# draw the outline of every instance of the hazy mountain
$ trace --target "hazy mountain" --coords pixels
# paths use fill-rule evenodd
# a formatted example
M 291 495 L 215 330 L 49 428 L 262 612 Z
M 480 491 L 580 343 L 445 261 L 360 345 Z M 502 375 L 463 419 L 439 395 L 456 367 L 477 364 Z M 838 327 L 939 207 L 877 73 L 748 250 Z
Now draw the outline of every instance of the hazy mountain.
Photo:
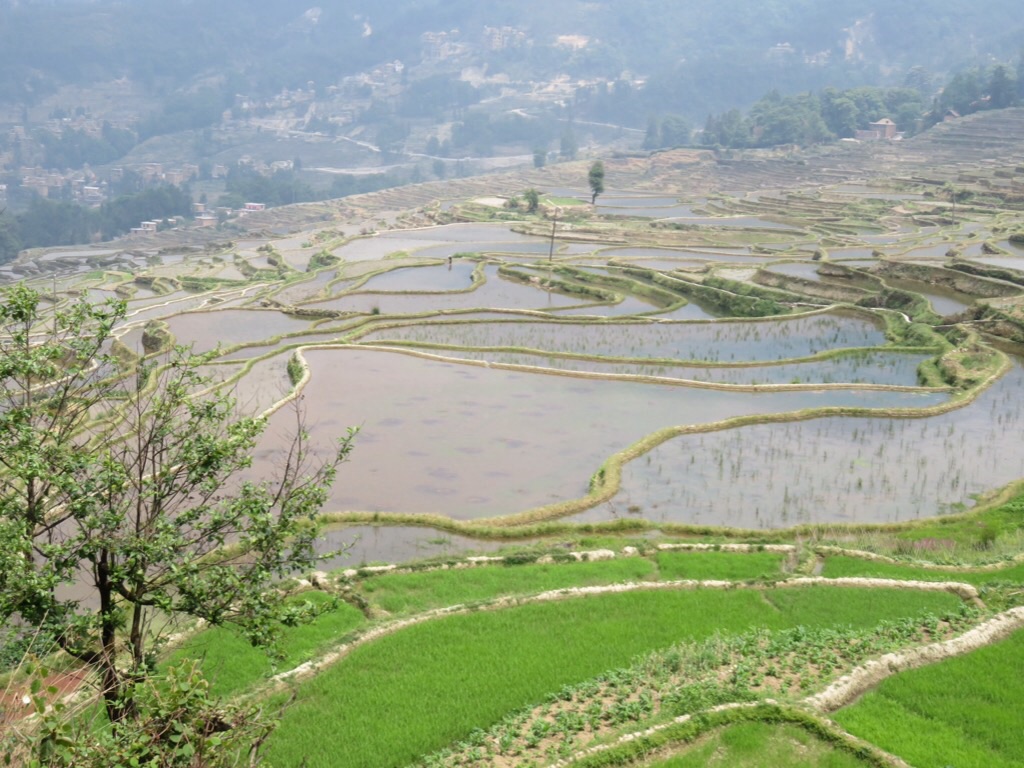
M 534 0 L 474 2 L 467 0 L 344 0 L 303 7 L 284 0 L 219 0 L 213 4 L 186 0 L 6 0 L 0 3 L 0 99 L 30 101 L 65 84 L 128 77 L 162 91 L 181 87 L 211 73 L 238 72 L 259 92 L 329 81 L 390 60 L 414 63 L 423 57 L 422 34 L 458 30 L 458 42 L 479 43 L 485 27 L 518 27 L 528 42 L 514 50 L 489 51 L 489 65 L 539 79 L 564 70 L 579 76 L 597 75 L 613 78 L 624 71 L 652 77 L 664 100 L 694 104 L 692 111 L 746 103 L 773 86 L 784 88 L 893 81 L 915 64 L 939 72 L 986 57 L 1015 55 L 1022 25 L 1018 4 L 1012 0 L 992 0 L 971 4 L 938 0 L 925 4 L 901 0 L 768 0 L 759 3 L 748 0 L 561 0 L 557 3 Z M 587 45 L 574 49 L 559 36 L 573 36 Z

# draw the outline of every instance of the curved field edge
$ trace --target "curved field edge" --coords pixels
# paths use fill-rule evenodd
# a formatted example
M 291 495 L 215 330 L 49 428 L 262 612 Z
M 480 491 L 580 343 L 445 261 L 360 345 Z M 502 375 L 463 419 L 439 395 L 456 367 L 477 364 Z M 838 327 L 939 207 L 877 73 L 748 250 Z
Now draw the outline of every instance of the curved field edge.
M 639 534 L 656 531 L 670 536 L 705 537 L 733 540 L 738 539 L 757 542 L 773 542 L 806 538 L 818 542 L 859 534 L 904 536 L 909 539 L 922 534 L 935 535 L 969 529 L 976 540 L 977 532 L 972 526 L 984 525 L 990 517 L 1005 517 L 1004 510 L 1024 502 L 1024 480 L 1016 480 L 979 498 L 976 505 L 970 509 L 945 515 L 895 523 L 806 523 L 769 531 L 712 525 L 647 521 L 641 518 L 622 518 L 612 521 L 589 523 L 575 523 L 549 518 L 513 525 L 503 524 L 506 518 L 498 518 L 496 522 L 483 519 L 460 520 L 437 514 L 354 511 L 322 513 L 320 520 L 327 525 L 360 525 L 420 527 L 488 541 L 519 541 L 529 539 L 561 536 Z M 998 526 L 1016 528 L 1022 526 L 1001 519 Z
M 546 351 L 514 347 L 457 347 L 452 345 L 423 344 L 416 342 L 402 342 L 402 346 L 388 346 L 385 340 L 380 343 L 354 345 L 361 350 L 387 352 L 442 362 L 495 369 L 573 378 L 644 383 L 735 392 L 759 392 L 849 390 L 931 393 L 955 391 L 949 386 L 917 386 L 885 384 L 828 382 L 812 383 L 736 384 L 641 374 L 615 373 L 570 370 L 531 365 L 486 361 L 441 355 L 422 351 L 418 348 L 481 350 L 487 351 L 520 352 L 527 354 L 548 355 Z M 610 362 L 640 362 L 654 364 L 688 365 L 689 361 L 676 361 L 654 358 L 641 360 L 622 358 L 563 355 L 559 357 Z M 833 349 L 829 357 L 867 352 L 894 351 L 886 347 Z M 816 356 L 804 358 L 785 359 L 782 364 L 819 361 L 827 357 Z M 733 367 L 768 367 L 752 363 L 744 363 Z M 895 351 L 919 352 L 919 349 L 900 350 Z
M 638 652 L 686 639 L 757 626 L 769 627 L 812 623 L 831 624 L 847 619 L 870 625 L 889 615 L 919 614 L 930 605 L 952 605 L 949 597 L 913 595 L 901 590 L 888 591 L 884 600 L 877 590 L 850 590 L 839 602 L 830 588 L 768 590 L 785 598 L 780 606 L 764 602 L 765 590 L 719 589 L 666 590 L 645 585 L 610 588 L 629 592 L 565 601 L 569 593 L 586 595 L 607 590 L 561 590 L 546 603 L 533 601 L 510 610 L 463 609 L 458 616 L 451 609 L 433 614 L 439 621 L 404 622 L 385 639 L 372 630 L 362 646 L 346 651 L 346 663 L 334 664 L 299 686 L 298 697 L 271 743 L 271 758 L 294 761 L 309 754 L 312 766 L 337 764 L 341 756 L 313 758 L 313 744 L 322 739 L 312 721 L 327 718 L 347 735 L 344 764 L 358 765 L 399 765 L 446 744 L 575 679 L 580 680 L 629 661 Z M 440 712 L 418 697 L 428 690 L 432 701 L 452 702 Z M 679 624 L 680 615 L 689 617 L 685 630 Z M 843 604 L 842 616 L 835 616 L 835 604 Z M 367 742 L 353 752 L 349 747 L 356 742 Z M 400 747 L 412 738 L 417 747 Z M 456 728 L 451 720 L 465 723 Z
M 645 768 L 865 768 L 869 763 L 803 727 L 787 723 L 768 723 L 757 719 L 712 729 L 689 744 L 675 749 L 669 748 L 660 754 L 642 761 Z
M 298 579 L 296 599 L 309 600 L 327 610 L 316 622 L 285 629 L 280 643 L 285 654 L 276 660 L 224 627 L 189 634 L 176 645 L 170 660 L 201 656 L 215 695 L 233 695 L 282 669 L 281 678 L 320 665 L 331 647 L 357 640 L 365 622 L 397 613 L 405 615 L 453 606 L 486 607 L 491 600 L 501 605 L 537 597 L 571 593 L 571 589 L 640 581 L 654 584 L 703 577 L 705 585 L 723 585 L 725 580 L 746 580 L 743 586 L 808 583 L 792 579 L 787 573 L 809 572 L 816 556 L 827 549 L 831 558 L 842 557 L 869 567 L 878 560 L 890 568 L 884 573 L 848 573 L 844 576 L 889 577 L 885 580 L 857 578 L 844 582 L 856 586 L 910 586 L 899 581 L 921 576 L 921 563 L 911 568 L 897 560 L 841 548 L 810 548 L 778 544 L 732 544 L 664 543 L 641 550 L 628 545 L 619 553 L 608 550 L 566 552 L 560 548 L 543 555 L 519 552 L 508 555 L 347 569 L 333 578 L 316 576 L 316 588 L 308 580 Z M 1004 564 L 978 568 L 937 567 L 923 574 L 930 579 L 975 576 L 970 582 L 1005 581 Z M 948 590 L 968 601 L 978 601 L 978 593 L 965 584 L 932 585 L 933 589 Z
M 784 705 L 773 701 L 724 705 L 693 715 L 684 715 L 667 725 L 625 735 L 612 745 L 596 747 L 552 764 L 552 768 L 603 768 L 611 766 L 650 765 L 650 760 L 664 758 L 693 746 L 702 737 L 729 727 L 747 723 L 757 723 L 772 726 L 787 725 L 799 728 L 821 742 L 847 754 L 856 760 L 856 764 L 876 768 L 909 768 L 906 763 L 874 745 L 847 732 L 836 724 L 798 707 Z
M 1004 353 L 998 352 L 999 367 L 969 389 L 958 393 L 945 403 L 916 409 L 909 408 L 823 407 L 776 414 L 759 414 L 736 417 L 700 425 L 686 425 L 662 428 L 608 458 L 592 476 L 589 491 L 585 496 L 538 507 L 509 515 L 458 523 L 447 516 L 436 514 L 405 515 L 385 512 L 327 512 L 322 519 L 331 522 L 366 522 L 419 520 L 416 524 L 451 530 L 471 531 L 477 529 L 517 527 L 573 515 L 608 501 L 617 494 L 621 486 L 621 475 L 623 466 L 671 439 L 685 435 L 702 434 L 761 424 L 787 423 L 837 416 L 850 417 L 925 418 L 945 413 L 969 405 L 993 382 L 1009 370 L 1012 364 Z M 265 418 L 298 398 L 311 377 L 311 372 L 302 352 L 311 349 L 344 349 L 346 345 L 310 345 L 297 348 L 294 353 L 301 366 L 301 372 L 291 393 L 262 414 Z M 458 361 L 483 367 L 488 365 L 481 361 Z M 379 351 L 394 351 L 388 347 Z
M 996 616 L 958 636 L 945 641 L 885 655 L 867 663 L 804 702 L 813 712 L 768 701 L 758 703 L 732 702 L 625 735 L 608 744 L 598 744 L 553 764 L 559 768 L 570 765 L 590 766 L 623 765 L 641 761 L 647 766 L 651 750 L 663 755 L 680 751 L 709 729 L 734 723 L 752 721 L 774 725 L 792 721 L 871 766 L 908 766 L 901 758 L 910 759 L 917 768 L 940 768 L 950 764 L 1006 766 L 1019 765 L 1024 748 L 1014 713 L 1024 695 L 1024 676 L 1011 671 L 1022 666 L 1020 650 L 1024 647 L 1024 609 L 1015 609 Z M 835 716 L 846 732 L 820 715 L 850 704 L 876 686 L 861 702 Z M 917 679 L 905 670 L 919 670 Z M 965 695 L 971 700 L 968 706 L 962 702 Z
M 1020 728 L 1019 712 L 1024 693 L 1024 633 L 1019 629 L 998 642 L 962 656 L 891 676 L 851 706 L 834 714 L 834 718 L 850 731 L 870 739 L 920 768 L 942 768 L 947 765 L 980 765 L 1007 768 L 1020 765 L 1024 759 L 1024 733 Z

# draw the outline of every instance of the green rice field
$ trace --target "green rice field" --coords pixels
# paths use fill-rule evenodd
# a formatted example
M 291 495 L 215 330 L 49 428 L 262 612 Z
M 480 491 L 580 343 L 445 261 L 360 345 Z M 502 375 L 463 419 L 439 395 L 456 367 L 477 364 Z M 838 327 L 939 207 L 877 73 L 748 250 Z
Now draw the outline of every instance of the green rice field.
M 494 566 L 457 570 L 434 570 L 421 573 L 387 574 L 367 579 L 361 583 L 361 592 L 371 604 L 391 614 L 403 614 L 496 598 L 507 595 L 526 595 L 557 589 L 635 581 L 653 580 L 656 575 L 655 565 L 645 558 L 629 558 L 603 563 L 570 563 L 543 565 Z
M 1024 764 L 1024 731 L 1021 727 L 1020 713 L 1024 697 L 1024 631 L 1018 631 L 1007 640 L 941 663 L 902 673 L 888 679 L 853 705 L 835 714 L 834 719 L 854 734 L 869 740 L 918 768 L 1009 768 Z
M 951 595 L 825 588 L 769 591 L 739 590 L 656 591 L 606 595 L 453 616 L 420 624 L 356 649 L 346 659 L 299 686 L 297 700 L 290 706 L 269 745 L 269 760 L 294 765 L 305 759 L 310 768 L 334 766 L 401 766 L 497 721 L 508 712 L 541 700 L 546 694 L 626 663 L 638 654 L 684 640 L 703 639 L 717 633 L 736 633 L 758 626 L 776 628 L 803 625 L 871 625 L 884 619 L 950 609 L 958 603 Z M 346 738 L 325 741 L 322 723 L 327 722 Z
M 977 585 L 983 585 L 993 583 L 1024 583 L 1024 563 L 1011 564 L 986 570 L 924 568 L 843 556 L 830 556 L 826 559 L 823 575 L 830 578 L 853 577 L 869 577 L 929 581 L 955 581 Z

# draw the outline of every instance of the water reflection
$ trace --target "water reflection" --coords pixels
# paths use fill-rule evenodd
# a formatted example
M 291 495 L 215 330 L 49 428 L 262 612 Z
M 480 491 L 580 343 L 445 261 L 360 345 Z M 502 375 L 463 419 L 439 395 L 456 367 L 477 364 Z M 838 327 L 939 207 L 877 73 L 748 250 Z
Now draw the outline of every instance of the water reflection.
M 805 522 L 845 522 L 878 523 L 908 520 L 971 504 L 974 495 L 1024 475 L 1024 459 L 1019 450 L 1019 437 L 1024 425 L 1024 402 L 1018 397 L 1024 382 L 1024 372 L 1019 364 L 968 407 L 926 419 L 836 418 L 758 426 L 675 438 L 624 467 L 621 491 L 611 502 L 572 519 L 580 521 L 609 520 L 632 508 L 651 520 L 770 529 Z
M 591 474 L 611 455 L 655 431 L 674 424 L 699 424 L 746 414 L 785 412 L 823 406 L 920 407 L 943 402 L 947 395 L 839 390 L 759 393 L 717 391 L 623 381 L 608 381 L 490 369 L 354 348 L 307 352 L 313 376 L 303 395 L 313 436 L 323 446 L 351 425 L 363 425 L 356 449 L 332 492 L 326 509 L 439 513 L 462 519 L 507 514 L 584 494 Z M 286 410 L 274 416 L 259 454 L 261 461 L 273 461 L 295 416 Z
M 653 322 L 602 323 L 598 324 L 525 322 L 420 324 L 388 329 L 368 334 L 360 340 L 371 343 L 381 341 L 431 343 L 480 348 L 511 347 L 560 353 L 635 359 L 666 359 L 715 363 L 731 363 L 780 360 L 807 357 L 826 350 L 880 346 L 887 343 L 883 332 L 873 321 L 864 317 L 829 313 L 762 322 L 746 321 L 717 323 Z
M 428 528 L 405 526 L 384 526 L 363 525 L 359 526 L 333 526 L 326 529 L 322 538 L 317 544 L 317 551 L 322 554 L 333 553 L 320 567 L 329 570 L 385 563 L 398 563 L 434 557 L 462 557 L 473 553 L 494 551 L 508 544 L 503 542 L 474 539 Z

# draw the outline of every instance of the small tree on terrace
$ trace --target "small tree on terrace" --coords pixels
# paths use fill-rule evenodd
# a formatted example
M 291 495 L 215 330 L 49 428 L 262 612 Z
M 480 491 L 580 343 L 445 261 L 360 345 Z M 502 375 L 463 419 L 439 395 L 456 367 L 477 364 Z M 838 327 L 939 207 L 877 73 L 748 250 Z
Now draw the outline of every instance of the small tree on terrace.
M 540 199 L 539 192 L 533 188 L 529 188 L 523 193 L 523 197 L 526 204 L 528 213 L 535 213 L 539 207 Z
M 215 624 L 235 623 L 254 644 L 271 645 L 277 627 L 300 620 L 304 609 L 288 604 L 272 586 L 278 579 L 315 564 L 315 520 L 339 465 L 350 453 L 352 432 L 325 461 L 315 460 L 301 426 L 268 481 L 245 479 L 265 419 L 238 417 L 229 398 L 213 391 L 198 371 L 203 359 L 179 348 L 158 364 L 145 364 L 125 375 L 106 352 L 113 326 L 124 316 L 124 304 L 93 306 L 84 301 L 52 313 L 43 313 L 39 293 L 17 285 L 0 298 L 0 619 L 45 630 L 65 652 L 96 670 L 107 714 L 113 723 L 131 721 L 138 713 L 134 692 L 153 670 L 154 652 L 168 625 L 155 626 L 156 617 L 194 616 Z M 76 598 L 65 588 L 74 583 Z
M 605 169 L 602 161 L 598 160 L 591 165 L 588 174 L 588 182 L 592 195 L 592 204 L 595 204 L 597 197 L 605 191 L 604 181 L 605 177 Z

